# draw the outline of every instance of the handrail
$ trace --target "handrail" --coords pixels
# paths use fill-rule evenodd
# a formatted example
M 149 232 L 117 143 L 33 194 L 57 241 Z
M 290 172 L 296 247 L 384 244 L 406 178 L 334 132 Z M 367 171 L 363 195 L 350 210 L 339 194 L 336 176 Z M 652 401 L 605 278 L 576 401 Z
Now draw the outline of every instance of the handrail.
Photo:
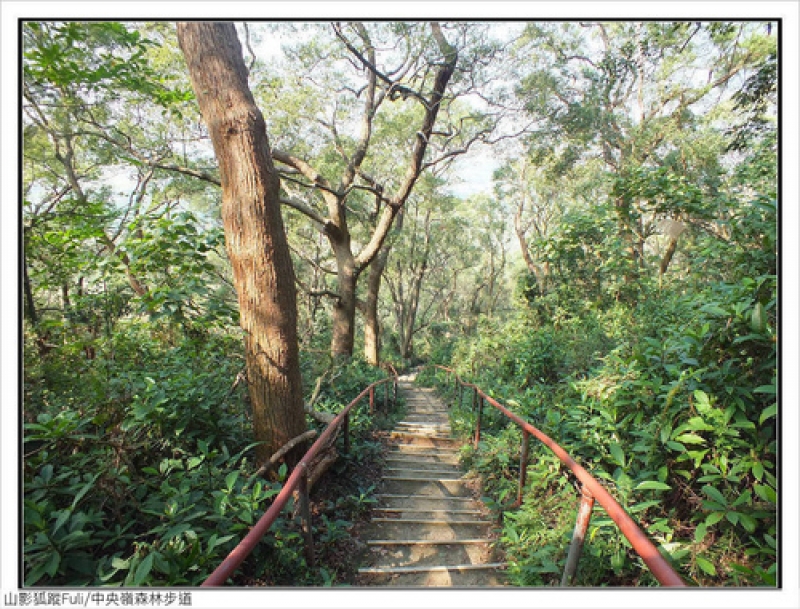
M 395 399 L 397 390 L 397 377 L 395 371 L 395 376 L 386 378 L 369 385 L 332 420 L 295 467 L 280 491 L 268 509 L 240 542 L 201 585 L 203 587 L 222 586 L 253 550 L 277 519 L 294 491 L 300 491 L 301 503 L 307 503 L 307 484 L 309 472 L 309 465 L 327 443 L 338 428 L 344 425 L 347 431 L 349 411 L 368 394 L 371 414 L 374 409 L 375 388 L 389 382 L 393 382 Z M 304 522 L 307 556 L 313 558 L 313 548 L 310 544 L 310 522 Z M 386 401 L 388 401 L 388 386 L 386 387 Z M 307 520 L 307 515 L 300 515 Z M 348 444 L 347 437 L 344 445 Z
M 676 587 L 686 587 L 685 583 L 639 527 L 607 490 L 586 470 L 580 465 L 557 443 L 537 428 L 509 410 L 494 399 L 486 394 L 474 384 L 466 382 L 452 369 L 438 365 L 433 366 L 453 375 L 460 385 L 473 389 L 476 396 L 485 400 L 522 428 L 524 434 L 531 434 L 548 447 L 573 473 L 603 508 L 631 544 L 636 553 L 640 556 L 656 578 L 662 585 Z M 480 413 L 476 433 L 476 439 L 480 438 Z M 527 442 L 523 447 L 523 455 L 527 456 Z M 525 480 L 521 479 L 520 494 Z

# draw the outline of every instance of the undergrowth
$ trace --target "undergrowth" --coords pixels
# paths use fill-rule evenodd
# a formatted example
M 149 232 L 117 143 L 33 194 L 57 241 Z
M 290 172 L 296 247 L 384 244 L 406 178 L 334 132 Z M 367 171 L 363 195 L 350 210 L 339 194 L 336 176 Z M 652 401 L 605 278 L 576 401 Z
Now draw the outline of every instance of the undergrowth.
M 193 586 L 202 583 L 263 513 L 289 473 L 284 465 L 278 468 L 276 481 L 254 477 L 252 430 L 244 383 L 235 383 L 243 362 L 228 354 L 240 351 L 238 341 L 211 332 L 200 337 L 178 337 L 166 342 L 154 333 L 167 330 L 130 323 L 99 344 L 93 358 L 80 360 L 79 375 L 56 375 L 63 352 L 26 361 L 24 423 L 24 585 L 31 586 Z M 256 581 L 277 585 L 333 585 L 340 581 L 343 563 L 335 544 L 348 537 L 353 524 L 370 500 L 371 487 L 366 481 L 329 487 L 324 478 L 312 492 L 319 569 L 307 569 L 299 523 L 288 508 L 234 577 L 237 582 Z M 373 430 L 392 423 L 392 412 L 371 416 L 364 402 L 350 416 L 351 448 L 331 469 L 329 477 L 352 477 L 353 472 L 376 459 L 378 452 Z M 332 374 L 316 406 L 318 410 L 337 413 L 371 382 L 386 375 L 356 361 Z
M 460 342 L 447 364 L 556 440 L 612 493 L 689 584 L 704 586 L 775 586 L 777 582 L 777 533 L 776 354 L 774 338 L 775 276 L 765 276 L 709 286 L 698 309 L 695 297 L 679 296 L 643 299 L 639 307 L 582 308 L 580 316 L 564 308 L 558 326 L 541 322 L 534 309 L 504 323 L 486 321 L 479 336 Z M 579 502 L 576 481 L 551 453 L 532 438 L 524 503 L 517 509 L 508 508 L 517 495 L 521 433 L 489 405 L 485 407 L 479 449 L 466 448 L 462 457 L 483 478 L 487 503 L 503 516 L 501 540 L 509 562 L 510 581 L 521 586 L 558 586 Z M 596 505 L 575 584 L 584 586 L 657 585 L 655 579 L 602 509 Z M 468 393 L 453 409 L 453 429 L 468 436 L 474 428 L 475 416 Z M 428 369 L 420 381 L 437 383 L 457 403 L 452 380 L 444 372 Z M 661 324 L 651 323 L 658 310 Z

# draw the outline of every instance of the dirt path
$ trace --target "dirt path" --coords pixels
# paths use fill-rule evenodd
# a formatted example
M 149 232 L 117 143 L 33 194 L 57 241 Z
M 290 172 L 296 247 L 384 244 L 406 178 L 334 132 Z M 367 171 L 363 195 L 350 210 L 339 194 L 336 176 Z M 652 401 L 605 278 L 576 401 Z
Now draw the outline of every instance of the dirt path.
M 421 586 L 504 586 L 503 565 L 493 561 L 489 541 L 492 524 L 484 514 L 459 466 L 458 451 L 459 443 L 451 437 L 447 408 L 429 389 L 415 387 L 409 379 L 401 379 L 399 389 L 407 402 L 407 416 L 395 428 L 387 439 L 387 465 L 378 498 L 379 502 L 362 537 L 368 546 L 373 565 L 358 570 L 361 585 L 414 587 Z

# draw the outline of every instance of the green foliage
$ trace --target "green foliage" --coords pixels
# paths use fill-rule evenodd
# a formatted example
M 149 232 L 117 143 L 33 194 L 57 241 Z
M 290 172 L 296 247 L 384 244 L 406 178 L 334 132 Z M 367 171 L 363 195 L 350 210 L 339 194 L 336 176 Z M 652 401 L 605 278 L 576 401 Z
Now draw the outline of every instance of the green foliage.
M 130 325 L 107 344 L 81 376 L 46 390 L 30 391 L 26 408 L 25 441 L 24 556 L 27 585 L 199 585 L 255 523 L 280 489 L 280 483 L 254 478 L 248 415 L 241 388 L 230 389 L 240 364 L 228 354 L 237 348 L 230 338 L 207 336 L 203 342 L 203 358 L 197 358 L 197 342 L 189 339 L 167 349 L 138 325 Z M 288 510 L 243 567 L 240 577 L 266 577 L 280 585 L 321 585 L 320 575 L 303 568 L 305 557 L 299 525 Z M 373 502 L 371 488 L 357 487 L 335 501 L 314 526 L 321 548 L 334 547 L 349 535 L 352 519 L 362 516 Z M 351 416 L 351 451 L 334 466 L 334 472 L 349 477 L 365 461 L 377 458 L 379 443 L 371 436 L 376 424 L 391 422 L 394 410 L 372 419 L 364 403 Z M 337 413 L 371 381 L 386 377 L 383 372 L 354 361 L 334 374 L 318 403 L 321 410 Z M 327 569 L 328 584 L 336 581 L 336 569 Z M 383 393 L 377 392 L 376 406 L 383 407 Z M 286 466 L 281 466 L 281 480 L 286 478 Z
M 528 299 L 527 306 L 507 321 L 484 320 L 477 336 L 459 342 L 443 361 L 502 401 L 564 446 L 580 463 L 602 481 L 689 581 L 710 585 L 776 585 L 777 446 L 776 441 L 776 344 L 775 205 L 771 200 L 758 199 L 733 209 L 730 242 L 698 240 L 697 259 L 718 269 L 716 282 L 696 278 L 680 291 L 644 283 L 636 284 L 637 301 L 624 307 L 613 298 L 590 299 L 601 293 L 596 283 L 576 281 L 577 274 L 568 264 L 550 293 Z M 575 492 L 551 455 L 531 459 L 525 500 L 517 512 L 505 512 L 501 540 L 509 558 L 511 580 L 520 585 L 557 585 L 574 519 Z M 655 581 L 610 520 L 599 511 L 593 518 L 578 577 L 578 585 L 655 585 Z M 491 416 L 485 416 L 480 446 L 464 450 L 464 461 L 482 475 L 489 505 L 501 511 L 516 496 L 520 434 Z M 453 408 L 453 427 L 468 437 L 476 422 L 470 403 Z M 570 248 L 553 247 L 555 255 L 570 256 Z M 566 230 L 556 238 L 578 243 Z M 585 255 L 585 246 L 573 255 Z M 582 230 L 573 220 L 571 229 Z
M 89 22 L 73 21 L 63 22 L 29 21 L 24 23 L 24 76 L 28 86 L 51 86 L 62 91 L 70 89 L 80 94 L 105 97 L 116 97 L 122 89 L 140 94 L 164 106 L 189 99 L 189 90 L 173 90 L 163 84 L 158 74 L 152 70 L 147 59 L 147 52 L 156 43 L 144 37 L 139 30 L 118 22 Z
M 518 102 L 538 127 L 521 142 L 525 152 L 498 170 L 495 198 L 483 193 L 462 201 L 447 192 L 448 174 L 422 177 L 404 209 L 406 233 L 388 237 L 394 249 L 383 284 L 394 291 L 384 350 L 410 356 L 400 344 L 402 306 L 414 304 L 415 356 L 450 365 L 561 443 L 612 492 L 689 581 L 705 585 L 776 585 L 778 472 L 777 339 L 778 335 L 776 45 L 769 23 L 530 23 L 514 45 L 494 42 L 487 24 L 445 24 L 448 36 L 459 34 L 462 61 L 432 140 L 438 156 L 491 136 L 488 115 L 456 97 L 492 79 L 492 63 L 509 49 Z M 216 188 L 206 191 L 209 154 L 170 25 L 70 21 L 23 23 L 23 220 L 25 285 L 23 558 L 26 585 L 197 585 L 262 514 L 281 484 L 255 478 L 236 300 L 223 250 Z M 266 74 L 256 62 L 250 74 L 277 146 L 302 156 L 323 175 L 343 175 L 359 137 L 364 76 L 327 24 L 279 25 L 271 31 L 292 37 L 285 64 Z M 485 503 L 503 519 L 501 537 L 512 583 L 550 586 L 558 581 L 578 504 L 573 481 L 553 455 L 533 441 L 523 504 L 509 511 L 518 489 L 520 433 L 487 405 L 479 446 L 464 448 L 462 457 L 485 481 Z M 237 584 L 334 585 L 349 578 L 354 525 L 374 501 L 372 481 L 360 478 L 380 458 L 375 428 L 392 425 L 403 405 L 383 411 L 383 388 L 375 393 L 375 418 L 364 401 L 350 415 L 351 450 L 335 464 L 312 520 L 322 569 L 308 570 L 298 521 L 287 510 L 237 576 Z M 302 369 L 308 395 L 324 373 L 316 410 L 334 415 L 384 373 L 357 360 L 333 365 L 328 355 L 330 301 L 320 300 L 332 262 L 316 229 L 289 213 L 286 221 L 304 302 Z M 366 243 L 380 209 L 365 183 L 398 184 L 422 107 L 396 89 L 375 115 L 369 153 L 346 202 L 353 243 Z M 579 585 L 653 585 L 655 581 L 608 518 L 596 508 L 578 578 Z M 427 90 L 431 73 L 426 24 L 386 23 L 368 26 L 380 64 L 394 65 L 409 90 Z M 506 299 L 507 232 L 516 211 L 537 274 L 519 274 L 515 299 Z M 463 438 L 471 438 L 477 416 L 467 392 L 452 408 L 452 427 Z M 410 303 L 415 277 L 425 277 L 418 302 Z M 666 219 L 680 225 L 679 239 L 660 227 Z M 744 83 L 729 100 L 723 90 L 728 82 Z M 356 29 L 345 29 L 353 44 L 366 43 Z M 293 175 L 283 186 L 301 192 Z M 457 401 L 450 382 L 441 388 Z M 445 378 L 428 371 L 421 380 Z

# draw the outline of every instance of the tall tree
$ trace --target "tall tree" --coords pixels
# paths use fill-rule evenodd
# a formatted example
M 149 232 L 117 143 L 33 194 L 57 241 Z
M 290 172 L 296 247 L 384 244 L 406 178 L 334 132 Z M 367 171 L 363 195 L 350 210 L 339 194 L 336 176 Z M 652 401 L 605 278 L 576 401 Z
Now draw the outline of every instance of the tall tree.
M 757 24 L 684 22 L 645 23 L 615 22 L 603 23 L 530 24 L 518 48 L 520 65 L 531 66 L 518 88 L 531 114 L 541 119 L 529 139 L 531 162 L 550 166 L 553 179 L 563 178 L 572 167 L 600 161 L 605 169 L 607 194 L 613 202 L 619 235 L 627 256 L 626 280 L 631 285 L 646 267 L 646 244 L 666 219 L 675 222 L 705 221 L 711 216 L 723 167 L 720 161 L 721 141 L 705 121 L 708 110 L 731 96 L 731 90 L 770 50 Z M 667 269 L 677 244 L 674 233 L 658 268 Z
M 256 453 L 259 461 L 264 461 L 279 448 L 304 431 L 305 427 L 297 335 L 297 311 L 294 273 L 280 210 L 280 180 L 272 162 L 265 121 L 253 98 L 247 82 L 248 73 L 234 25 L 226 22 L 193 22 L 177 24 L 177 33 L 201 112 L 209 130 L 219 167 L 222 190 L 222 214 L 227 248 L 239 301 L 241 327 L 244 332 L 245 353 L 256 440 L 261 441 Z
M 308 216 L 327 236 L 335 257 L 337 273 L 337 289 L 333 312 L 331 352 L 334 357 L 351 357 L 353 352 L 355 337 L 356 289 L 359 276 L 377 256 L 396 216 L 404 204 L 425 166 L 425 157 L 438 115 L 442 109 L 448 84 L 456 68 L 459 53 L 446 39 L 441 26 L 434 22 L 429 26 L 438 58 L 435 62 L 424 61 L 418 49 L 401 63 L 400 67 L 386 72 L 379 66 L 376 49 L 369 31 L 363 23 L 350 23 L 347 31 L 339 24 L 334 24 L 333 29 L 340 45 L 344 45 L 350 61 L 357 65 L 366 77 L 366 83 L 355 96 L 361 106 L 357 135 L 349 143 L 340 133 L 335 108 L 331 119 L 323 122 L 333 138 L 336 155 L 340 158 L 337 178 L 329 177 L 317 162 L 280 149 L 273 149 L 272 155 L 274 159 L 306 180 L 306 185 L 322 195 L 326 208 L 325 214 L 319 212 L 299 197 L 284 197 L 283 202 Z M 409 155 L 404 160 L 405 174 L 391 193 L 385 184 L 366 171 L 365 164 L 372 139 L 375 116 L 385 99 L 412 99 L 423 108 L 416 122 Z M 359 252 L 355 248 L 349 207 L 354 189 L 370 192 L 375 196 L 376 204 L 374 228 Z M 427 71 L 433 68 L 432 79 Z

